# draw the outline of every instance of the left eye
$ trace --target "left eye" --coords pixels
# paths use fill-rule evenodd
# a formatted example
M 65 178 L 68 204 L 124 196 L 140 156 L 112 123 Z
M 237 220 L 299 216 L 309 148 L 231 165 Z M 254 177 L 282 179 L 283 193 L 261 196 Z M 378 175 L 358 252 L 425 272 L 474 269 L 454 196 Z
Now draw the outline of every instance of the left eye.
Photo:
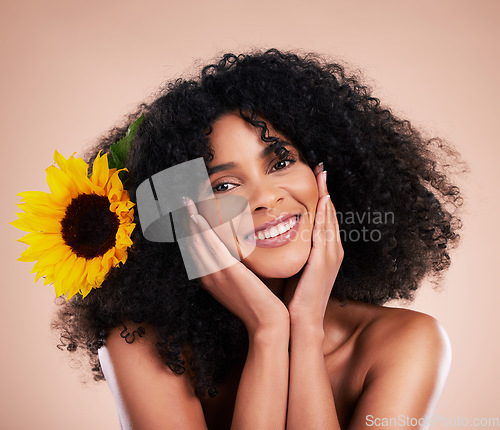
M 282 170 L 288 167 L 290 167 L 288 166 L 296 160 L 290 159 L 284 159 L 286 160 L 281 160 L 275 163 L 273 167 L 276 170 Z
M 216 184 L 212 187 L 213 192 L 222 193 L 229 191 L 234 188 L 238 186 L 237 184 L 233 184 L 229 182 L 220 182 L 222 183 Z M 297 160 L 291 158 L 287 158 L 289 159 L 280 160 L 276 162 L 273 166 L 271 170 L 275 170 L 277 171 L 286 169 Z

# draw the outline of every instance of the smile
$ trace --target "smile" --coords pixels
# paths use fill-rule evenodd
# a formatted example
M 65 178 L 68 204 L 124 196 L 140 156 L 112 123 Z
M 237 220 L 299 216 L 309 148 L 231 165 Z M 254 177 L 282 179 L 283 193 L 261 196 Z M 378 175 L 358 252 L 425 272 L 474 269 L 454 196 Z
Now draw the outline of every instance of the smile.
M 255 242 L 256 247 L 275 247 L 284 245 L 292 240 L 296 237 L 299 225 L 300 215 L 296 215 L 278 224 L 256 232 L 246 236 L 245 238 L 250 241 Z

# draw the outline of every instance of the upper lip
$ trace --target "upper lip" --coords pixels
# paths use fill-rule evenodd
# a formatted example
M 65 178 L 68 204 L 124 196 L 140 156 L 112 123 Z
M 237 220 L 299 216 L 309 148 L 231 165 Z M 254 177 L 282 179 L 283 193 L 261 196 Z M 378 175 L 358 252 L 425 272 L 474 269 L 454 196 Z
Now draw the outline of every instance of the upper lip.
M 286 214 L 269 221 L 267 221 L 254 228 L 255 229 L 251 231 L 246 234 L 245 237 L 258 232 L 261 231 L 265 230 L 271 227 L 279 224 L 287 220 L 288 219 L 299 215 L 299 213 L 290 213 Z

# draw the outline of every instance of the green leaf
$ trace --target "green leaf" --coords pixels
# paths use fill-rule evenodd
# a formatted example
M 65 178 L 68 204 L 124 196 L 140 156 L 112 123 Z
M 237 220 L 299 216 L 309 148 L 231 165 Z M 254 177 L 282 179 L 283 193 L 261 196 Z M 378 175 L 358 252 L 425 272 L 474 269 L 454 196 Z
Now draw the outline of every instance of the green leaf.
M 110 147 L 110 151 L 108 155 L 108 165 L 110 169 L 112 168 L 121 169 L 125 168 L 127 159 L 128 153 L 132 144 L 138 129 L 144 118 L 144 114 L 142 114 L 135 122 L 130 125 L 125 136 L 117 142 L 112 144 Z

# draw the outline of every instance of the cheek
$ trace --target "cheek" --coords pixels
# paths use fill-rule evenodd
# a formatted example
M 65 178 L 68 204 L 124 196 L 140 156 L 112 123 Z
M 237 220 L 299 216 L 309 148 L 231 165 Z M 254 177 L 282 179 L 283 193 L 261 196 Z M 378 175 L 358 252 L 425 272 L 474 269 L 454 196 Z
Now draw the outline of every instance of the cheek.
M 245 198 L 237 195 L 230 195 L 228 196 L 220 196 L 203 201 L 198 202 L 198 211 L 205 219 L 233 256 L 238 259 L 249 254 L 253 251 L 255 244 L 249 243 L 243 239 L 248 232 L 253 231 L 254 226 L 248 202 Z
M 296 200 L 302 203 L 310 214 L 314 216 L 316 209 L 319 196 L 318 188 L 316 178 L 312 170 L 305 164 L 302 169 L 298 170 L 295 176 L 290 182 L 289 192 L 293 195 Z

